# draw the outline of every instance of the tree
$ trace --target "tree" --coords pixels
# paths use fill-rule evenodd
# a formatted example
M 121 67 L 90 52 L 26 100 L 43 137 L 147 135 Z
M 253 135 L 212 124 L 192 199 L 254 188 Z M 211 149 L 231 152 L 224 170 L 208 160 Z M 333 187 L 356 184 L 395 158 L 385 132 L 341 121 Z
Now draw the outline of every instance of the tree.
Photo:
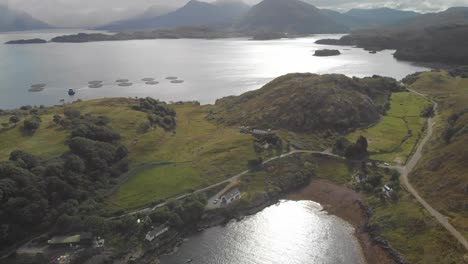
M 71 108 L 68 108 L 64 110 L 64 114 L 67 118 L 72 119 L 76 119 L 80 118 L 81 114 L 79 110 Z
M 254 159 L 248 160 L 248 161 L 247 165 L 249 170 L 256 170 L 260 168 L 263 162 L 262 158 L 256 158 L 258 159 Z
M 367 149 L 368 147 L 368 143 L 366 138 L 362 136 L 361 136 L 357 139 L 356 143 L 350 144 L 346 149 L 344 154 L 347 159 L 354 160 L 362 160 L 367 158 L 369 154 L 368 153 Z
M 24 130 L 27 132 L 33 132 L 39 128 L 40 127 L 41 121 L 40 117 L 36 116 L 34 116 L 29 118 L 24 121 Z
M 17 124 L 20 120 L 20 118 L 18 116 L 14 115 L 10 117 L 9 120 L 10 122 L 16 125 L 16 122 Z
M 63 118 L 59 115 L 54 115 L 53 120 L 54 123 L 56 124 L 60 124 L 60 123 L 62 119 Z
M 20 150 L 16 150 L 10 153 L 10 160 L 18 162 L 18 164 L 22 167 L 26 169 L 31 169 L 39 164 L 39 162 L 37 158 L 31 154 L 25 152 Z

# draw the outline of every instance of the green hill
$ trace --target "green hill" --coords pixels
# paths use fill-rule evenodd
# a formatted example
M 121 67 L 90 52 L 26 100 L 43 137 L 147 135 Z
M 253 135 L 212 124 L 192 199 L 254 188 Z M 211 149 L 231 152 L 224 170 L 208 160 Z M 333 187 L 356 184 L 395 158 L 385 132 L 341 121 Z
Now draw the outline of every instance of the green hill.
M 248 92 L 239 96 L 233 96 L 220 99 L 216 101 L 216 109 L 212 111 L 210 118 L 214 119 L 221 123 L 232 125 L 244 125 L 265 128 L 283 129 L 296 132 L 312 132 L 333 131 L 340 132 L 369 125 L 379 120 L 380 114 L 384 113 L 389 106 L 389 100 L 391 92 L 400 91 L 401 88 L 394 79 L 376 76 L 365 78 L 349 78 L 343 75 L 331 74 L 323 75 L 295 73 L 282 76 L 274 80 L 258 90 Z

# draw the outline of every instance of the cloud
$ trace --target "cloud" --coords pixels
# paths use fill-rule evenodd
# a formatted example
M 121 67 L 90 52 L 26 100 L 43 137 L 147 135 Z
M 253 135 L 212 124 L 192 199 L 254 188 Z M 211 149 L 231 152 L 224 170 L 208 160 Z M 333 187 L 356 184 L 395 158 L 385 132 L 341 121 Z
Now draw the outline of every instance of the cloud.
M 174 9 L 188 2 L 188 0 L 0 0 L 0 4 L 7 4 L 13 8 L 27 12 L 36 17 L 56 26 L 69 27 L 84 27 L 100 25 L 113 21 L 128 18 L 142 13 L 151 6 L 154 6 L 153 11 L 158 10 L 169 10 Z M 440 11 L 452 6 L 468 6 L 468 0 L 395 0 L 391 1 L 375 0 L 302 0 L 313 4 L 320 8 L 327 8 L 341 11 L 345 11 L 354 8 L 365 8 L 386 7 L 423 12 L 431 12 Z M 245 0 L 243 1 L 252 5 L 261 1 L 259 0 Z M 210 2 L 215 0 L 202 0 Z

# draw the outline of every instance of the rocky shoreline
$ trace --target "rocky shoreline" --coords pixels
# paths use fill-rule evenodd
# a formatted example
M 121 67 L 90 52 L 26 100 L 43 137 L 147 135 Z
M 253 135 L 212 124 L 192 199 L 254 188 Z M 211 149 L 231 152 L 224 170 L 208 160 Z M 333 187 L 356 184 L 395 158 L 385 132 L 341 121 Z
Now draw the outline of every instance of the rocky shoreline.
M 354 226 L 355 230 L 355 235 L 361 245 L 362 251 L 367 263 L 377 263 L 388 264 L 392 263 L 403 264 L 408 264 L 400 254 L 390 246 L 388 242 L 379 236 L 377 231 L 378 227 L 370 224 L 369 220 L 372 214 L 372 212 L 362 201 L 358 193 L 346 187 L 322 180 L 312 180 L 310 184 L 299 191 L 290 194 L 286 197 L 291 200 L 311 200 L 320 203 L 328 213 L 338 216 Z

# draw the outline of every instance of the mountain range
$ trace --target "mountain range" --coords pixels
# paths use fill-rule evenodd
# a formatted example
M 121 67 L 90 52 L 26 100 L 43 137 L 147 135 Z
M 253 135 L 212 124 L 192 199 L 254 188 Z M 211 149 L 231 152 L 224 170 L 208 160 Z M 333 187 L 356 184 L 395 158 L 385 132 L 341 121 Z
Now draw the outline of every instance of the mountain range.
M 212 3 L 203 2 L 195 0 L 192 0 L 182 7 L 174 11 L 161 16 L 147 17 L 138 17 L 113 23 L 96 28 L 101 30 L 122 31 L 129 31 L 155 29 L 165 29 L 188 26 L 209 26 L 217 28 L 230 26 L 233 22 L 236 19 L 247 13 L 250 7 L 244 3 L 239 1 L 233 1 L 223 0 Z
M 319 9 L 312 5 L 299 0 L 264 0 L 258 4 L 251 7 L 238 0 L 219 0 L 213 3 L 192 0 L 184 6 L 172 12 L 162 15 L 148 15 L 149 11 L 142 15 L 133 18 L 112 23 L 96 28 L 101 30 L 128 31 L 183 27 L 188 26 L 207 26 L 219 29 L 254 32 L 277 32 L 307 34 L 322 33 L 344 33 L 353 30 L 393 24 L 419 15 L 417 12 L 403 11 L 386 8 L 370 9 L 353 9 L 345 13 L 341 13 L 331 10 Z
M 13 31 L 35 30 L 40 29 L 47 29 L 52 27 L 46 23 L 34 18 L 30 15 L 24 12 L 17 11 L 12 9 L 5 5 L 0 5 L 0 32 Z

